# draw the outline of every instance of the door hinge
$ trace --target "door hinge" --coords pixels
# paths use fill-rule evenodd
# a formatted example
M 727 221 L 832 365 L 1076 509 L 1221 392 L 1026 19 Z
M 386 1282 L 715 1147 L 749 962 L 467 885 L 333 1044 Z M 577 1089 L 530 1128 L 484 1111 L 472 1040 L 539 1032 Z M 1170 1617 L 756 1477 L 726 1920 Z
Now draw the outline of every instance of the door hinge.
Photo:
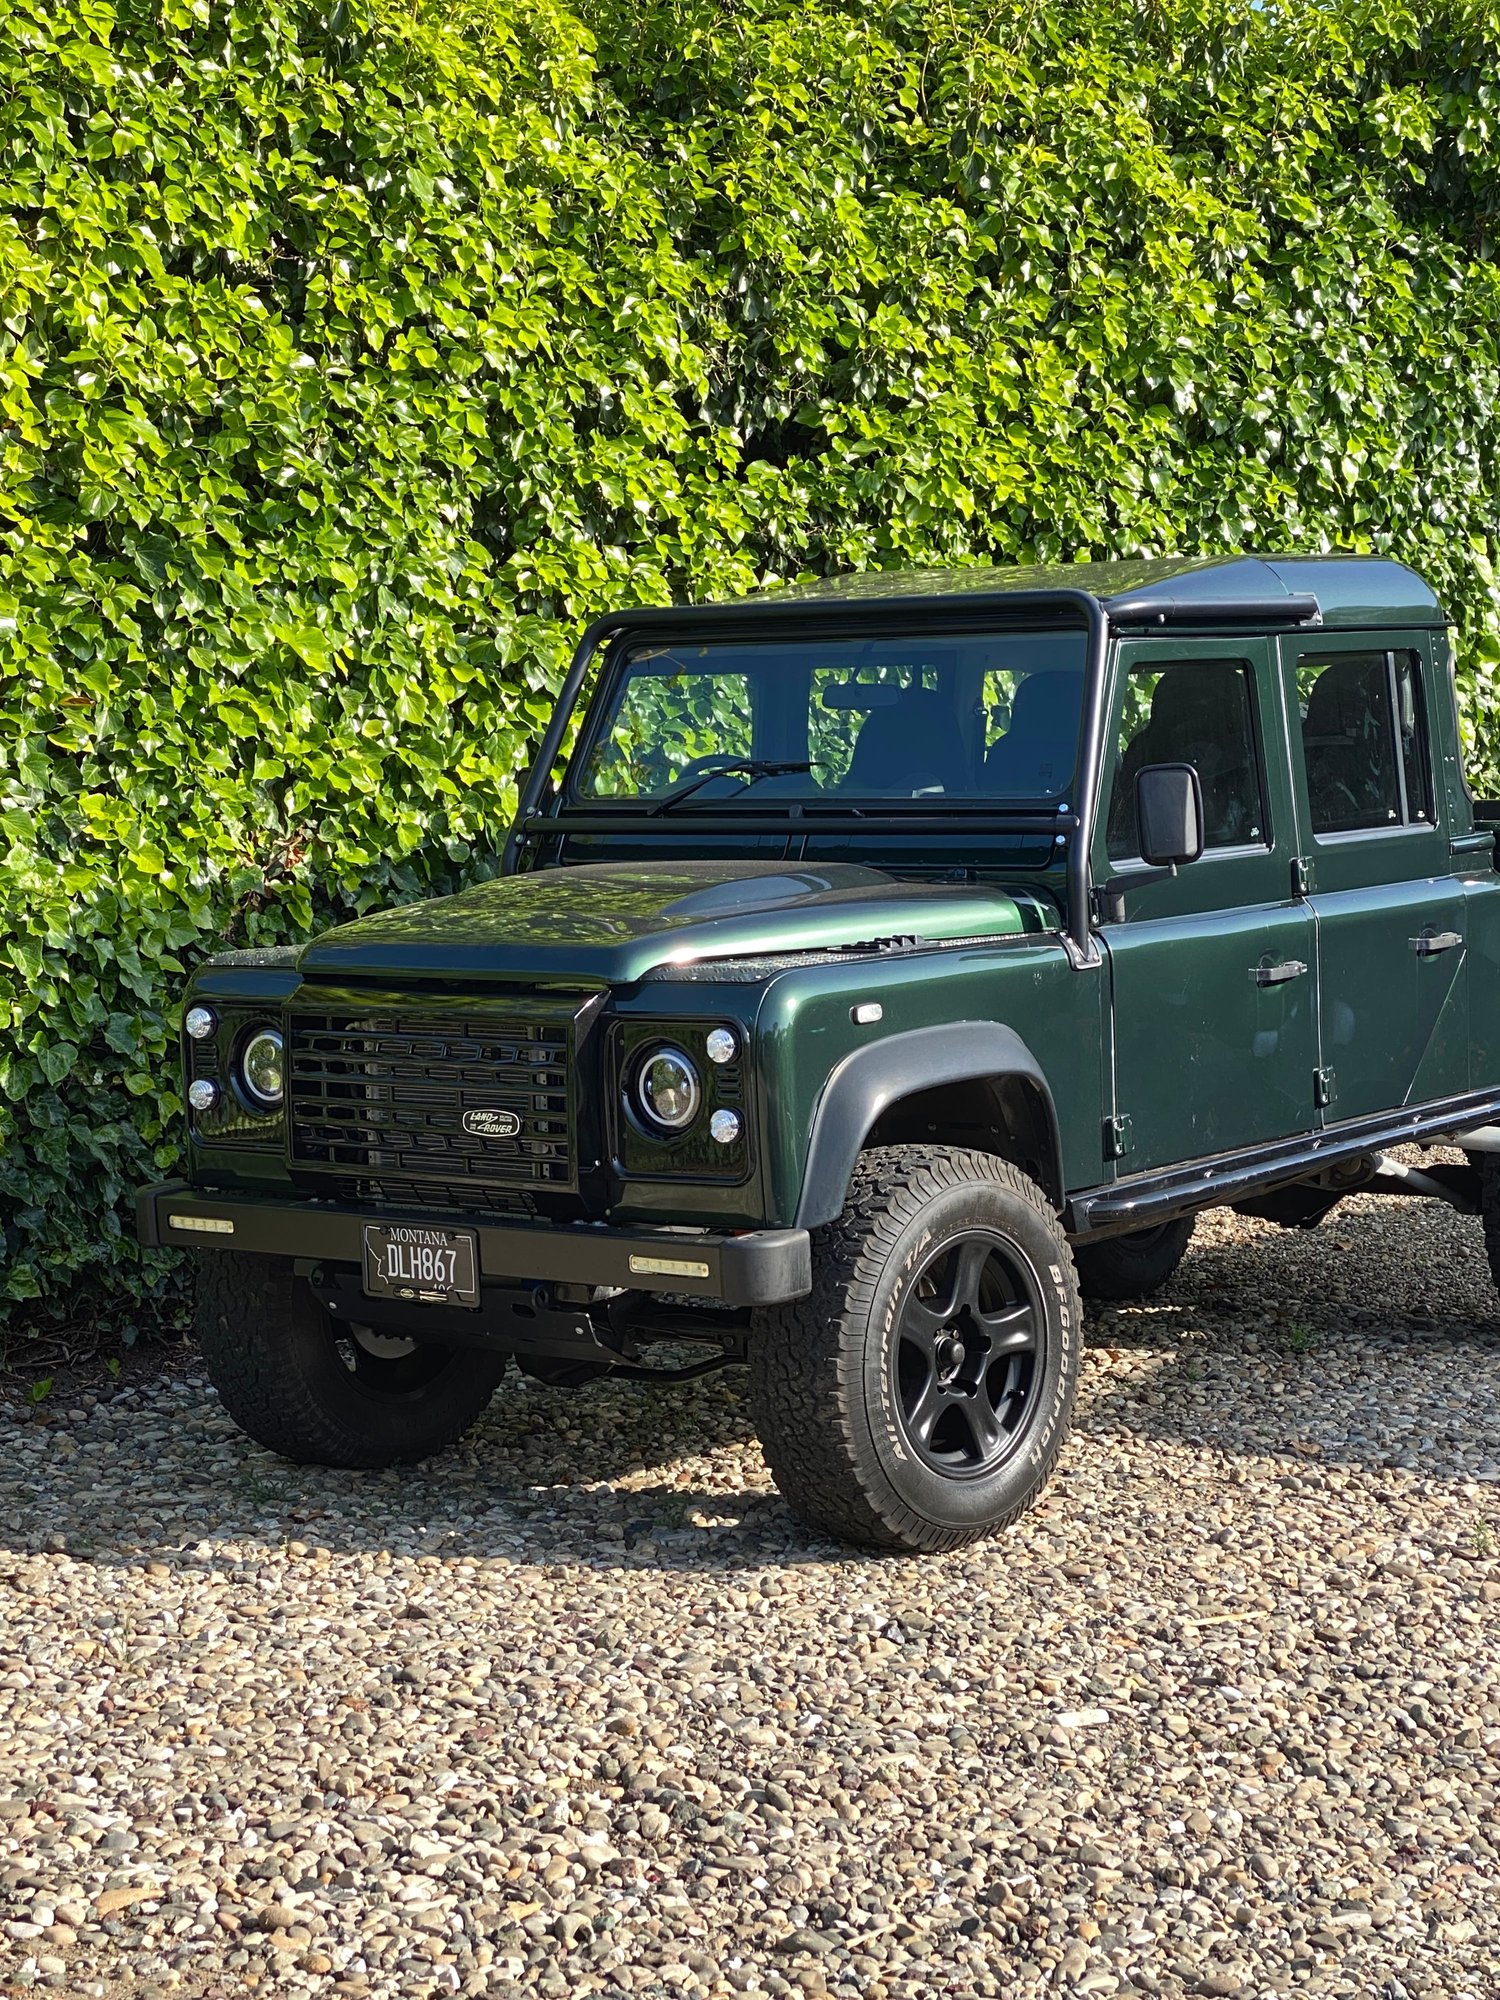
M 1313 1082 L 1315 1107 L 1324 1108 L 1332 1104 L 1336 1096 L 1336 1082 L 1334 1069 L 1327 1067 L 1320 1067 L 1314 1070 Z
M 1111 1160 L 1122 1158 L 1130 1152 L 1133 1144 L 1131 1116 L 1118 1114 L 1105 1118 L 1104 1123 L 1104 1157 Z
M 1311 893 L 1312 885 L 1312 861 L 1307 857 L 1298 856 L 1292 858 L 1290 865 L 1291 892 L 1294 897 L 1305 897 Z

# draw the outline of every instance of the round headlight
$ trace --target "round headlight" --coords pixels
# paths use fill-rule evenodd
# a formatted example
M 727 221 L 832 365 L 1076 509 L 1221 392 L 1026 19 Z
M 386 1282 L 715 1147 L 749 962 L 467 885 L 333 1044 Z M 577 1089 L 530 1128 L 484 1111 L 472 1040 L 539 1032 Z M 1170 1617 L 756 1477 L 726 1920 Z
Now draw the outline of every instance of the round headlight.
M 200 1041 L 207 1039 L 213 1034 L 217 1024 L 215 1015 L 209 1008 L 197 1004 L 188 1010 L 184 1018 L 185 1033 L 192 1039 Z
M 197 1079 L 190 1084 L 187 1092 L 188 1102 L 194 1111 L 205 1112 L 213 1108 L 218 1101 L 219 1091 L 215 1083 L 207 1079 Z
M 714 1112 L 710 1120 L 710 1132 L 713 1139 L 720 1144 L 728 1145 L 733 1143 L 739 1138 L 742 1127 L 742 1120 L 736 1111 L 729 1109 L 721 1109 Z
M 637 1075 L 635 1089 L 638 1106 L 649 1122 L 666 1130 L 679 1131 L 690 1125 L 696 1116 L 701 1102 L 701 1088 L 697 1074 L 689 1058 L 674 1046 L 656 1049 L 642 1064 Z
M 283 1037 L 277 1029 L 267 1028 L 256 1031 L 245 1045 L 241 1058 L 241 1077 L 248 1095 L 258 1104 L 268 1108 L 281 1105 L 285 1091 L 285 1069 Z
M 705 1049 L 710 1060 L 717 1065 L 725 1064 L 732 1060 L 738 1051 L 737 1039 L 732 1031 L 723 1027 L 716 1027 L 709 1032 L 705 1041 Z

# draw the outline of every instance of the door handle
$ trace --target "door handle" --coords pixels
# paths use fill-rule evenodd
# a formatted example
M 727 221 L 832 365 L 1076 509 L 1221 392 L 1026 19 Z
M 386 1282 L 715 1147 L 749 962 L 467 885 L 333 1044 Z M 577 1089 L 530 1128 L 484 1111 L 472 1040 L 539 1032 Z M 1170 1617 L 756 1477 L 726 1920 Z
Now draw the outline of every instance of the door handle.
M 1432 956 L 1459 947 L 1464 943 L 1462 933 L 1450 931 L 1428 932 L 1409 941 L 1418 956 Z
M 1264 987 L 1276 985 L 1304 975 L 1309 970 L 1306 961 L 1288 960 L 1276 964 L 1252 966 L 1249 970 L 1251 979 L 1257 986 Z

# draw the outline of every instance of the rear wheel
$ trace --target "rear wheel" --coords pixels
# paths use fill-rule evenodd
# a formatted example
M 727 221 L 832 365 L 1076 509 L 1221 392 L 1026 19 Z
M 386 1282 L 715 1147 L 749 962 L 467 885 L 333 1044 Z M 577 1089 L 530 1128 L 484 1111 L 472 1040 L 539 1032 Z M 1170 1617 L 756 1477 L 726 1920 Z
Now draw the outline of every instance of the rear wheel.
M 506 1368 L 506 1355 L 418 1342 L 335 1321 L 285 1259 L 230 1252 L 200 1256 L 195 1330 L 211 1378 L 229 1415 L 255 1440 L 294 1462 L 367 1469 L 420 1460 L 451 1444 L 483 1413 Z
M 1487 1257 L 1493 1282 L 1500 1290 L 1500 1155 L 1487 1153 L 1479 1156 L 1469 1155 L 1470 1159 L 1478 1166 L 1482 1224 Z
M 846 1540 L 911 1551 L 959 1547 L 1007 1524 L 1034 1502 L 1050 1475 L 1066 1434 L 1076 1386 L 1081 1314 L 1068 1243 L 1042 1191 L 1017 1169 L 988 1155 L 943 1148 L 891 1147 L 862 1154 L 842 1217 L 815 1237 L 813 1290 L 806 1298 L 755 1313 L 750 1344 L 751 1403 L 768 1463 L 786 1499 L 809 1524 Z
M 1099 1242 L 1075 1246 L 1073 1253 L 1081 1292 L 1086 1299 L 1125 1300 L 1146 1297 L 1162 1288 L 1172 1278 L 1188 1247 L 1195 1229 L 1196 1216 L 1188 1216 Z

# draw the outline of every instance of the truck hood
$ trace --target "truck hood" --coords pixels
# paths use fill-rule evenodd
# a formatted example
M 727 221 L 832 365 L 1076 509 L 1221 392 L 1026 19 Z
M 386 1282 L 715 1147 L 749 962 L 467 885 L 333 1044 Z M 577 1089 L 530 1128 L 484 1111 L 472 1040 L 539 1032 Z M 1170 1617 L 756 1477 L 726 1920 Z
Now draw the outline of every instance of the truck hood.
M 298 962 L 304 977 L 342 978 L 578 979 L 588 983 L 626 985 L 662 964 L 850 947 L 893 938 L 948 940 L 1041 930 L 1053 921 L 1040 899 L 1022 889 L 903 881 L 862 865 L 675 861 L 580 865 L 500 878 L 447 897 L 376 913 L 327 932 L 302 949 Z

